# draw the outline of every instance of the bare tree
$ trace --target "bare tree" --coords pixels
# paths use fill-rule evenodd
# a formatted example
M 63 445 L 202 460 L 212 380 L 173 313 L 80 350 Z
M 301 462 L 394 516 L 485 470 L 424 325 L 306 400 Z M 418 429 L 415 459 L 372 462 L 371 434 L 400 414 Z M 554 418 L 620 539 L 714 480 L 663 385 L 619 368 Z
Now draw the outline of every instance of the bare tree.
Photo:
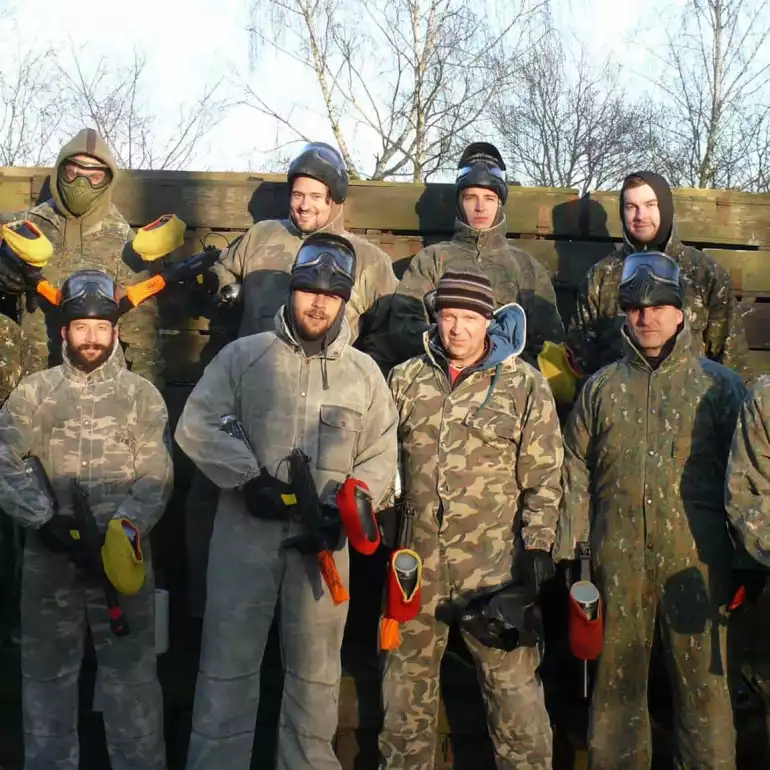
M 465 0 L 251 0 L 254 22 L 250 30 L 256 54 L 267 45 L 301 63 L 315 78 L 322 101 L 322 113 L 354 177 L 363 176 L 363 169 L 350 150 L 353 133 L 372 140 L 378 146 L 373 168 L 367 175 L 373 179 L 408 178 L 418 182 L 447 167 L 469 130 L 482 134 L 488 125 L 486 111 L 493 96 L 510 85 L 532 38 L 531 32 L 549 0 L 502 0 L 498 9 L 492 2 L 480 6 Z M 252 89 L 247 89 L 247 103 L 293 130 L 296 136 L 307 140 L 290 114 L 283 113 Z M 500 10 L 500 18 L 495 20 L 493 10 Z
M 677 23 L 666 27 L 677 31 L 668 33 L 664 75 L 656 82 L 663 96 L 663 109 L 659 132 L 663 139 L 660 160 L 674 185 L 700 187 L 744 187 L 758 184 L 762 172 L 766 177 L 770 115 L 770 62 L 767 39 L 770 34 L 770 2 L 766 0 L 688 0 Z M 764 173 L 756 165 L 764 157 Z
M 566 52 L 557 34 L 552 32 L 542 44 L 533 50 L 521 70 L 517 86 L 499 97 L 493 111 L 494 123 L 503 153 L 509 159 L 514 170 L 530 183 L 541 186 L 577 187 L 583 191 L 616 185 L 632 167 L 642 164 L 646 158 L 645 121 L 649 107 L 645 102 L 631 103 L 619 83 L 617 68 L 608 63 L 594 64 L 592 55 L 582 47 L 574 57 Z
M 185 168 L 193 158 L 196 148 L 227 108 L 226 102 L 218 97 L 220 83 L 203 89 L 194 104 L 180 106 L 173 129 L 162 133 L 155 117 L 146 104 L 144 93 L 146 58 L 135 52 L 133 61 L 129 67 L 112 66 L 107 59 L 101 58 L 93 69 L 86 68 L 77 53 L 73 51 L 70 65 L 59 65 L 61 93 L 69 103 L 68 119 L 73 128 L 92 124 L 111 147 L 118 163 L 122 168 L 169 169 Z
M 27 165 L 40 165 L 51 161 L 56 155 L 55 139 L 63 118 L 63 107 L 51 63 L 52 51 L 43 51 L 36 54 L 30 51 L 19 55 L 14 66 L 0 73 L 0 166 Z

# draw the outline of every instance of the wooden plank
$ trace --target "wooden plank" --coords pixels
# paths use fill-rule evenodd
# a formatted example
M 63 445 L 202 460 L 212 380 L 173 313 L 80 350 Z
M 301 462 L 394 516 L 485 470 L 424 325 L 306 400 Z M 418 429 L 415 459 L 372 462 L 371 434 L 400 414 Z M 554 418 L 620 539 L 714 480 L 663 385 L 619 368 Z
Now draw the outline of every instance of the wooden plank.
M 139 226 L 168 211 L 174 211 L 191 225 L 228 229 L 247 228 L 253 220 L 285 216 L 288 194 L 283 175 L 252 173 L 156 172 L 138 171 L 124 173 L 115 191 L 115 201 L 132 224 Z M 454 187 L 450 184 L 415 185 L 404 183 L 355 181 L 351 183 L 345 218 L 347 227 L 402 232 L 447 233 L 452 231 L 455 208 Z M 564 237 L 621 238 L 617 193 L 600 191 L 581 198 L 572 189 L 511 187 L 506 211 L 511 234 L 554 235 Z M 681 189 L 673 191 L 680 235 L 687 242 L 753 245 L 770 245 L 770 195 L 708 190 Z M 5 169 L 0 172 L 0 211 L 15 211 L 29 206 L 31 190 L 40 191 L 48 169 Z

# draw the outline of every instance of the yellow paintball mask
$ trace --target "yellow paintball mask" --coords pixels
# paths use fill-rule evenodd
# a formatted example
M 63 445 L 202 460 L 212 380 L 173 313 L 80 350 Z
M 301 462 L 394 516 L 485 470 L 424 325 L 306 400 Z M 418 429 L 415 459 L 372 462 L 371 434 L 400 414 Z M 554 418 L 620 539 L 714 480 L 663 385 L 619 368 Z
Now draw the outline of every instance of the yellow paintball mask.
M 127 595 L 135 594 L 140 590 L 144 582 L 146 573 L 139 532 L 133 523 L 127 519 L 114 519 L 109 522 L 101 552 L 104 570 L 107 577 L 119 593 Z
M 2 225 L 0 241 L 4 242 L 11 251 L 21 260 L 35 268 L 44 268 L 53 254 L 53 247 L 49 239 L 31 222 L 25 219 Z
M 132 243 L 133 250 L 146 262 L 154 261 L 168 255 L 183 245 L 186 228 L 186 224 L 175 215 L 166 215 L 162 216 L 153 222 L 139 229 Z
M 552 391 L 555 401 L 561 405 L 568 405 L 573 403 L 576 395 L 578 382 L 582 379 L 582 375 L 578 369 L 571 352 L 564 343 L 557 344 L 546 340 L 538 357 L 538 367 L 547 380 Z

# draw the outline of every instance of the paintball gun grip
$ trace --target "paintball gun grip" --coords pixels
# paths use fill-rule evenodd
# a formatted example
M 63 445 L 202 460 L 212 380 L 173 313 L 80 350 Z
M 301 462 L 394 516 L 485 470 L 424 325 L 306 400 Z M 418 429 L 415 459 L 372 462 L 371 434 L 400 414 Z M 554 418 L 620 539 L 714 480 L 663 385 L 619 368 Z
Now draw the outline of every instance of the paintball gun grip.
M 330 551 L 326 550 L 318 553 L 317 557 L 318 565 L 325 583 L 330 591 L 334 604 L 339 605 L 349 600 L 349 594 L 343 583 L 332 554 Z
M 161 274 L 157 274 L 146 280 L 126 288 L 126 295 L 133 308 L 137 306 L 161 291 L 166 287 L 166 280 Z

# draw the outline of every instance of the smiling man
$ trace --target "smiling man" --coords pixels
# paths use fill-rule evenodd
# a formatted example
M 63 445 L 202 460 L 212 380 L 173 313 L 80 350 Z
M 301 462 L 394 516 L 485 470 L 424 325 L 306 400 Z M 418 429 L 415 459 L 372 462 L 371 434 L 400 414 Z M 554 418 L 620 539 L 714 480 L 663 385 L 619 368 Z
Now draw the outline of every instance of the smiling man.
M 620 334 L 624 345 L 623 357 L 592 376 L 583 387 L 564 433 L 564 498 L 554 553 L 556 560 L 572 560 L 577 542 L 590 542 L 594 580 L 604 600 L 604 648 L 598 663 L 589 725 L 589 757 L 591 770 L 647 770 L 651 760 L 651 736 L 647 692 L 650 658 L 658 624 L 674 696 L 677 767 L 727 769 L 735 767 L 735 733 L 726 673 L 727 604 L 730 599 L 733 548 L 727 525 L 723 491 L 733 429 L 746 391 L 737 373 L 693 353 L 691 334 L 683 308 L 685 295 L 677 262 L 657 251 L 631 254 L 624 260 L 618 295 L 625 322 Z
M 441 276 L 448 270 L 480 269 L 491 283 L 497 307 L 514 301 L 523 308 L 527 318 L 528 334 L 523 358 L 534 365 L 545 340 L 560 343 L 564 338 L 564 330 L 556 303 L 555 292 L 547 271 L 528 253 L 511 245 L 506 239 L 507 225 L 504 209 L 508 194 L 504 161 L 497 148 L 486 142 L 477 142 L 468 146 L 459 160 L 456 180 L 456 211 L 455 232 L 452 240 L 428 246 L 413 258 L 402 279 L 393 300 L 390 319 L 390 338 L 394 353 L 402 360 L 421 354 L 423 334 L 429 326 L 424 300 L 425 295 L 436 287 Z
M 710 256 L 692 247 L 683 245 L 677 235 L 672 192 L 667 182 L 660 174 L 641 170 L 625 178 L 620 195 L 620 213 L 624 238 L 623 246 L 619 250 L 595 264 L 588 272 L 579 289 L 576 310 L 569 327 L 567 341 L 585 374 L 591 374 L 622 356 L 623 344 L 620 331 L 626 319 L 617 301 L 624 260 L 630 254 L 646 250 L 663 252 L 675 261 L 680 268 L 684 290 L 684 309 L 690 329 L 693 352 L 734 369 L 748 382 L 753 375 L 748 363 L 748 350 L 742 318 L 727 271 Z
M 250 765 L 260 693 L 260 666 L 276 608 L 279 612 L 284 681 L 275 767 L 279 770 L 341 770 L 331 744 L 337 725 L 341 669 L 340 652 L 348 604 L 336 604 L 322 580 L 317 560 L 313 553 L 281 547 L 286 538 L 307 533 L 307 525 L 287 497 L 301 494 L 289 470 L 289 456 L 298 448 L 311 458 L 310 471 L 321 503 L 333 502 L 337 488 L 349 475 L 366 483 L 376 506 L 387 492 L 396 471 L 396 414 L 382 373 L 369 356 L 348 346 L 351 334 L 344 309 L 353 292 L 356 256 L 348 240 L 319 232 L 303 241 L 291 273 L 290 296 L 274 317 L 274 330 L 244 337 L 225 347 L 206 369 L 187 402 L 176 430 L 177 443 L 196 465 L 221 491 L 210 549 L 207 601 L 187 769 L 192 770 L 242 770 Z M 348 584 L 348 542 L 331 528 L 326 535 L 343 583 Z M 248 443 L 222 429 L 223 417 L 237 417 Z
M 384 721 L 380 739 L 380 770 L 432 770 L 434 762 L 439 705 L 439 670 L 450 632 L 440 610 L 448 601 L 480 591 L 495 590 L 514 578 L 535 601 L 541 583 L 553 573 L 550 554 L 561 497 L 562 443 L 555 403 L 544 376 L 519 358 L 526 338 L 526 319 L 520 306 L 512 304 L 496 310 L 490 280 L 476 269 L 444 272 L 436 291 L 437 326 L 425 333 L 423 354 L 392 369 L 389 383 L 398 411 L 404 494 L 415 510 L 414 548 L 423 560 L 421 614 L 402 626 L 403 643 L 388 655 L 383 685 Z M 498 770 L 545 770 L 552 767 L 552 735 L 539 675 L 540 649 L 536 644 L 500 645 L 493 629 L 461 627 L 462 636 L 475 662 L 484 698 Z

